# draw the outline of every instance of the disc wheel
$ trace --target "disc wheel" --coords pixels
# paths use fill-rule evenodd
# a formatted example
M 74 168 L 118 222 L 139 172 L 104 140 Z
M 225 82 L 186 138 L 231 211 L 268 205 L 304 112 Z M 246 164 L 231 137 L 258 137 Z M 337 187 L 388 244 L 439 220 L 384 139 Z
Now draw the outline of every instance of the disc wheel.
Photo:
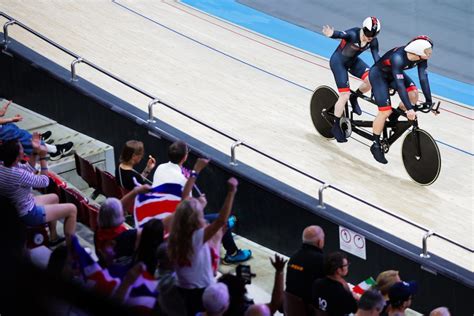
M 327 86 L 320 86 L 314 91 L 311 99 L 310 108 L 311 116 L 313 124 L 317 131 L 324 137 L 329 139 L 333 139 L 334 137 L 331 131 L 332 126 L 333 122 L 327 119 L 333 116 L 334 110 L 334 106 L 338 98 L 338 94 L 331 88 Z M 330 115 L 323 116 L 324 111 L 330 114 Z
M 439 175 L 441 168 L 441 158 L 439 149 L 435 141 L 429 133 L 421 129 L 418 129 L 414 132 L 410 132 L 406 135 L 402 145 L 402 157 L 405 168 L 409 176 L 416 182 L 422 185 L 429 185 L 435 182 Z M 420 150 L 418 153 L 417 144 L 419 144 Z

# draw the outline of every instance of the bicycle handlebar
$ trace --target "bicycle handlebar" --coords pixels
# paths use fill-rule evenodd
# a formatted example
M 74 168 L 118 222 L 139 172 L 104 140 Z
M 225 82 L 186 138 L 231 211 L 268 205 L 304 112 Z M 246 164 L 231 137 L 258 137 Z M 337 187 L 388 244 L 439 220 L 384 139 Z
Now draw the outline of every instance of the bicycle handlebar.
M 426 102 L 420 103 L 415 105 L 414 108 L 415 111 L 419 111 L 423 113 L 428 113 L 431 111 L 435 113 L 435 114 L 439 114 L 440 113 L 439 108 L 441 102 L 439 101 L 436 103 L 432 103 Z

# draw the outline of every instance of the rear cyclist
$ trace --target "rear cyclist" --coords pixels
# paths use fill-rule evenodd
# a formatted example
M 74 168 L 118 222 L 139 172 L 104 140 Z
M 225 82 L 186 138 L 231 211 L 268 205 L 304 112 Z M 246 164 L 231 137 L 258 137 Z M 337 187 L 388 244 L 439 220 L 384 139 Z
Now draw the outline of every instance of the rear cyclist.
M 431 57 L 432 53 L 433 43 L 428 36 L 423 35 L 417 37 L 412 40 L 405 46 L 393 48 L 385 54 L 371 67 L 369 77 L 375 101 L 379 107 L 379 111 L 373 123 L 373 133 L 374 141 L 371 147 L 371 152 L 376 160 L 381 163 L 386 164 L 387 162 L 380 141 L 380 135 L 383 130 L 386 119 L 388 118 L 396 120 L 398 115 L 392 112 L 389 90 L 391 88 L 397 91 L 401 100 L 400 108 L 405 111 L 409 120 L 414 120 L 416 116 L 413 106 L 418 100 L 418 91 L 416 86 L 411 78 L 403 70 L 418 67 L 418 73 L 421 87 L 427 103 L 431 103 L 432 101 L 427 72 L 427 60 Z
M 336 117 L 335 123 L 331 131 L 338 142 L 346 142 L 347 140 L 340 126 L 340 119 L 343 113 L 345 105 L 349 99 L 353 108 L 354 113 L 361 115 L 362 111 L 358 104 L 356 95 L 351 96 L 349 84 L 348 72 L 364 81 L 356 92 L 362 94 L 370 90 L 371 88 L 368 78 L 368 65 L 358 57 L 359 55 L 370 47 L 373 58 L 375 62 L 380 58 L 378 50 L 378 40 L 375 38 L 380 31 L 381 25 L 379 20 L 374 17 L 367 17 L 363 22 L 362 28 L 356 27 L 343 32 L 337 31 L 328 25 L 324 26 L 322 31 L 327 37 L 343 39 L 330 58 L 330 66 L 334 76 L 338 88 L 339 96 L 338 100 L 335 105 L 334 113 Z

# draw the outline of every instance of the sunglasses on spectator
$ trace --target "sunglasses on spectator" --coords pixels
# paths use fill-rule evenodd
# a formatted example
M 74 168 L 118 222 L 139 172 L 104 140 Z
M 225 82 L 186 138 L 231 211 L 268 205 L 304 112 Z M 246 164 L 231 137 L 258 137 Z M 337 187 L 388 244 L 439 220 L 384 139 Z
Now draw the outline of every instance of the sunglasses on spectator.
M 348 266 L 346 267 L 350 266 L 350 264 L 352 263 L 348 262 L 345 264 L 341 265 L 341 268 L 345 267 Z

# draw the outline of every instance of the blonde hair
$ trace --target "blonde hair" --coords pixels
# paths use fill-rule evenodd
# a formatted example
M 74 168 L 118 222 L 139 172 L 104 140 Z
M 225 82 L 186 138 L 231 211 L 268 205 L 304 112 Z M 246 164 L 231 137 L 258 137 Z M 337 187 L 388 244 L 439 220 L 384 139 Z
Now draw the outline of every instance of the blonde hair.
M 388 295 L 389 289 L 396 283 L 400 281 L 399 272 L 400 271 L 392 270 L 382 271 L 377 277 L 376 280 L 376 284 L 374 287 L 380 291 L 383 296 Z
M 170 260 L 179 266 L 183 266 L 190 265 L 193 254 L 192 239 L 193 234 L 197 229 L 201 227 L 199 207 L 200 207 L 200 203 L 195 197 L 181 201 L 178 205 L 174 214 L 171 226 L 168 242 L 168 252 Z

